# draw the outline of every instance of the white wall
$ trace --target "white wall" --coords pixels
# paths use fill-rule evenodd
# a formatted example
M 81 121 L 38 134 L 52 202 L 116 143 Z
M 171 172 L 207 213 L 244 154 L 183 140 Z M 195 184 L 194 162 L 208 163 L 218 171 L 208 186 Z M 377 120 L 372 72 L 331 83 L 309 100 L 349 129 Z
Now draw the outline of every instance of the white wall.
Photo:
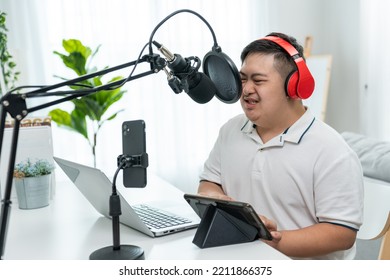
M 333 58 L 332 70 L 330 84 L 327 107 L 326 122 L 340 132 L 345 131 L 352 131 L 359 132 L 359 46 L 359 25 L 360 1 L 352 0 L 346 0 L 342 1 L 336 0 L 296 0 L 292 1 L 286 0 L 273 0 L 269 2 L 270 13 L 269 16 L 269 31 L 279 31 L 296 37 L 300 43 L 304 44 L 304 38 L 310 34 L 313 38 L 312 54 L 331 54 Z

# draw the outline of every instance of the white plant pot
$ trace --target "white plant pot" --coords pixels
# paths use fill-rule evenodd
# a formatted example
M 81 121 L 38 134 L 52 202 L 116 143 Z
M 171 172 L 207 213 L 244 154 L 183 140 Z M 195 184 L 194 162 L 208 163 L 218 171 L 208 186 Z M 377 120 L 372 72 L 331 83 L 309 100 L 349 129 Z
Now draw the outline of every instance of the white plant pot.
M 50 178 L 51 173 L 50 174 L 37 177 L 15 178 L 14 179 L 15 186 L 17 194 L 19 209 L 34 209 L 44 207 L 49 205 L 50 193 Z

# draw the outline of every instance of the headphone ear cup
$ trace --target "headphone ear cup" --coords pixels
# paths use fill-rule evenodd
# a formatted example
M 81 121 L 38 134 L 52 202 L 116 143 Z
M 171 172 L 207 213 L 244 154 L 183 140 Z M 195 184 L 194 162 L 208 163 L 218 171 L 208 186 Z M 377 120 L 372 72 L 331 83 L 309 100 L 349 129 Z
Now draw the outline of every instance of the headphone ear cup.
M 294 99 L 299 98 L 297 90 L 297 86 L 299 77 L 298 71 L 293 71 L 287 76 L 285 84 L 285 88 L 286 92 L 289 97 Z

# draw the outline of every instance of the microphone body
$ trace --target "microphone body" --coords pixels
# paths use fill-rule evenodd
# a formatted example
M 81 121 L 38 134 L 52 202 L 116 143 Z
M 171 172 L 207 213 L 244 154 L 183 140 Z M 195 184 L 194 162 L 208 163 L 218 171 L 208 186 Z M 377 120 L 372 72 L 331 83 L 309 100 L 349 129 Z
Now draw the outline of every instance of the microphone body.
M 175 93 L 179 93 L 183 90 L 196 102 L 202 104 L 209 102 L 213 98 L 217 91 L 216 87 L 209 77 L 203 73 L 198 71 L 200 64 L 200 60 L 198 57 L 184 58 L 178 54 L 172 54 L 167 48 L 155 41 L 152 42 L 166 58 L 167 64 L 172 73 L 167 73 L 168 77 L 168 83 Z M 197 63 L 197 67 L 191 66 L 191 60 L 193 60 Z

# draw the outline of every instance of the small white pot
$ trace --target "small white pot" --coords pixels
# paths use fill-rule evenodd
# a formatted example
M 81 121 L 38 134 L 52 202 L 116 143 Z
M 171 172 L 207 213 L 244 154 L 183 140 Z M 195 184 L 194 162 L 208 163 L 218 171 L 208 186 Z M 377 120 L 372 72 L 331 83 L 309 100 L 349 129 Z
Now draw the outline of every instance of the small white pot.
M 50 193 L 50 176 L 51 174 L 35 177 L 18 178 L 14 178 L 15 187 L 16 189 L 19 207 L 21 209 L 32 209 L 44 207 L 49 205 Z

